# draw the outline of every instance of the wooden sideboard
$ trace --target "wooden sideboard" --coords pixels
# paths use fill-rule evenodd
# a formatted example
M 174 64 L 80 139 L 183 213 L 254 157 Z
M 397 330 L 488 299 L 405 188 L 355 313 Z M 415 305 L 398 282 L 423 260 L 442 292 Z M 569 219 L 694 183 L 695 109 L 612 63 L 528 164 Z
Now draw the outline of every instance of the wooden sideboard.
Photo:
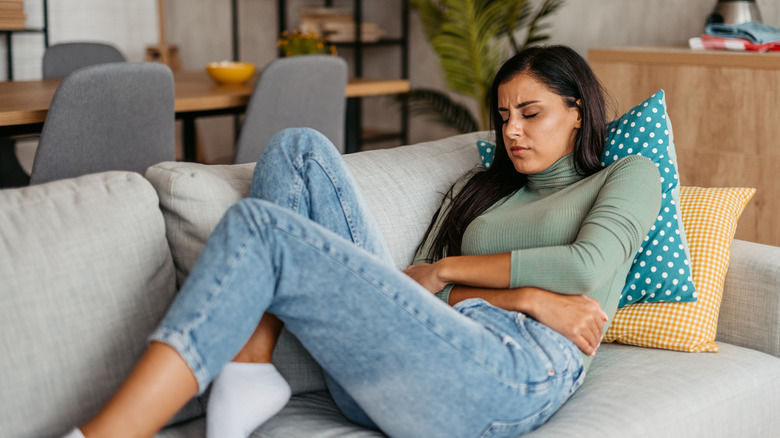
M 696 51 L 685 48 L 617 48 L 613 49 L 593 49 L 588 52 L 589 62 L 614 102 L 617 114 L 621 114 L 659 89 L 665 89 L 669 116 L 672 123 L 682 185 L 709 187 L 755 187 L 757 191 L 739 221 L 736 237 L 744 240 L 780 246 L 780 53 L 757 53 L 714 51 Z

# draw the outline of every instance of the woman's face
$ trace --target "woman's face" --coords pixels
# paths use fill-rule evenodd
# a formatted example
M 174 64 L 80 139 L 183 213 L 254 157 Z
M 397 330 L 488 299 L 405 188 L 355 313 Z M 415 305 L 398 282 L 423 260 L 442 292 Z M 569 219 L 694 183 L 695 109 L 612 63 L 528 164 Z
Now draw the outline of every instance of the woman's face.
M 573 152 L 575 136 L 581 125 L 581 117 L 578 108 L 567 106 L 563 97 L 550 91 L 545 85 L 528 75 L 521 73 L 498 87 L 498 112 L 503 121 L 502 133 L 507 153 L 517 172 L 530 175 L 544 171 L 562 157 Z

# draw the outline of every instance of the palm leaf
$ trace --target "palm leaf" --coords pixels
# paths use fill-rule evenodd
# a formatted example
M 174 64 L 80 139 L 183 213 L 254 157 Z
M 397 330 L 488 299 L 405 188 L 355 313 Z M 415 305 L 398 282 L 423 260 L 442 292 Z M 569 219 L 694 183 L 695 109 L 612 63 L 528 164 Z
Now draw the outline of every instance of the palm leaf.
M 432 89 L 421 88 L 412 90 L 408 94 L 399 95 L 399 99 L 406 100 L 409 105 L 409 111 L 413 114 L 427 117 L 432 120 L 442 125 L 453 129 L 459 133 L 467 133 L 479 130 L 479 124 L 467 107 L 452 100 L 450 96 L 438 90 Z
M 541 32 L 550 27 L 549 24 L 540 23 L 544 18 L 556 12 L 559 8 L 563 6 L 564 0 L 544 0 L 544 1 L 539 10 L 531 20 L 528 26 L 528 32 L 525 43 L 523 45 L 520 50 L 521 50 L 533 44 L 548 40 L 550 36 Z
M 432 47 L 439 57 L 439 61 L 447 87 L 456 92 L 475 99 L 480 109 L 479 125 L 485 130 L 488 126 L 487 96 L 495 74 L 510 50 L 517 52 L 530 45 L 550 38 L 544 32 L 549 26 L 542 21 L 562 6 L 565 0 L 544 0 L 536 13 L 529 0 L 412 0 L 412 5 L 418 12 L 426 35 Z M 528 28 L 523 44 L 517 38 L 518 29 Z M 439 103 L 444 102 L 441 95 L 437 97 Z M 438 108 L 435 104 L 428 108 Z
M 526 0 L 491 0 L 501 3 L 505 9 L 503 13 L 504 18 L 501 24 L 500 32 L 497 34 L 497 38 L 502 38 L 506 37 L 515 53 L 519 52 L 521 46 L 516 38 L 516 30 L 527 25 L 531 16 L 532 5 Z
M 412 7 L 416 9 L 421 20 L 422 27 L 427 39 L 430 40 L 439 33 L 441 26 L 444 21 L 444 8 L 442 0 L 411 0 Z
M 491 2 L 487 0 L 470 0 L 454 1 L 450 0 L 444 12 L 445 21 L 441 24 L 440 33 L 431 40 L 431 45 L 440 57 L 440 63 L 447 86 L 454 91 L 473 98 L 481 103 L 485 100 L 493 77 L 501 60 L 501 50 L 495 40 L 497 23 L 503 19 L 502 14 L 505 8 L 501 2 Z M 487 111 L 481 111 L 481 118 L 483 125 L 487 124 Z

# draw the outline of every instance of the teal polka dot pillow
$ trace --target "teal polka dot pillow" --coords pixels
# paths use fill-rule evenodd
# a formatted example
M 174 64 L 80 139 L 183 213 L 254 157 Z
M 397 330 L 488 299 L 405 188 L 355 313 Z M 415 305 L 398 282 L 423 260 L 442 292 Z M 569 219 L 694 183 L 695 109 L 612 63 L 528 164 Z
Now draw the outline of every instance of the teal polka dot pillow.
M 477 145 L 480 155 L 482 163 L 485 169 L 489 168 L 493 159 L 495 152 L 495 145 L 487 141 L 482 140 L 478 140 Z
M 635 257 L 622 294 L 619 307 L 640 302 L 690 302 L 698 300 L 692 278 L 689 253 L 679 210 L 679 180 L 671 126 L 668 116 L 664 92 L 661 90 L 620 117 L 607 125 L 607 140 L 601 163 L 606 166 L 628 155 L 640 155 L 650 158 L 659 170 L 662 189 L 662 200 L 659 214 Z
M 698 299 L 692 279 L 689 252 L 679 209 L 679 181 L 671 125 L 667 115 L 664 91 L 660 91 L 607 125 L 607 140 L 601 159 L 604 167 L 628 155 L 641 155 L 649 158 L 658 166 L 662 185 L 662 200 L 659 215 L 635 257 L 620 300 L 619 307 L 640 302 L 692 302 Z M 489 167 L 495 152 L 494 144 L 478 139 L 477 144 L 485 169 Z

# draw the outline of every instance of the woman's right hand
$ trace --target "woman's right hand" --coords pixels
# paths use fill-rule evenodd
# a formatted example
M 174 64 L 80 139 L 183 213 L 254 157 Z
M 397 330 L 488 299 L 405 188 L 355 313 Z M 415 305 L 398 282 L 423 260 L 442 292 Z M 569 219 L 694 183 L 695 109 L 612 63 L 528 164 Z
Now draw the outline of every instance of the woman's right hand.
M 606 314 L 602 309 L 598 301 L 585 295 L 567 295 L 550 292 L 539 289 L 534 289 L 535 294 L 532 306 L 524 311 L 541 323 L 560 333 L 575 344 L 582 352 L 593 357 L 603 337 L 603 327 L 608 318 Z

